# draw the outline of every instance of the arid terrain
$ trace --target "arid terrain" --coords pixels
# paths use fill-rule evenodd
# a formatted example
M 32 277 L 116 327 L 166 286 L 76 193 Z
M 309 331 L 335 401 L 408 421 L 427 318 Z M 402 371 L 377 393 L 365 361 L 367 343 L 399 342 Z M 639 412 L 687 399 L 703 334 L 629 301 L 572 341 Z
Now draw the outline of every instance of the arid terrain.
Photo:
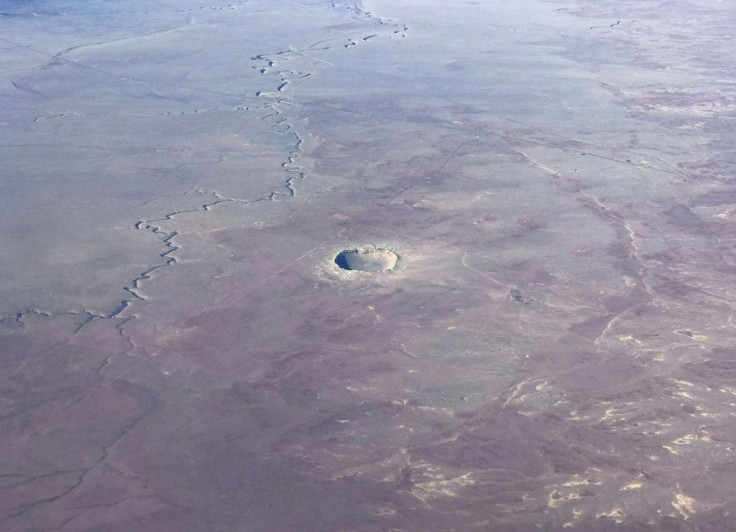
M 610 530 L 723 531 L 736 529 L 736 21 L 734 3 L 705 0 L 346 1 L 0 0 L 0 531 L 83 531 L 480 530 Z

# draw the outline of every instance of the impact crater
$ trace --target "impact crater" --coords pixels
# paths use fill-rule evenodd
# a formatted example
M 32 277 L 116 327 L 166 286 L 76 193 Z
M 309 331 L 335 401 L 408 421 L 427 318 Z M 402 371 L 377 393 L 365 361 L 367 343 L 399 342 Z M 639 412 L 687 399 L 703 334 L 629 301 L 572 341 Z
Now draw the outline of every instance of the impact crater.
M 349 271 L 360 271 L 372 273 L 382 272 L 392 270 L 396 265 L 399 258 L 397 254 L 387 249 L 373 248 L 354 248 L 341 251 L 335 258 L 335 262 L 339 268 Z

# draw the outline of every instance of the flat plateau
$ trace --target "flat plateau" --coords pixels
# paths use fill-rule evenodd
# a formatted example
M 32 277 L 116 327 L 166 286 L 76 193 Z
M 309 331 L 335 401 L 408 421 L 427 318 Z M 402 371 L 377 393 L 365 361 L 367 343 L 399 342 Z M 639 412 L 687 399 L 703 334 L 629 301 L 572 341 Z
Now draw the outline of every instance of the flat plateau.
M 0 529 L 9 531 L 474 530 L 613 530 L 722 531 L 735 529 L 736 274 L 735 10 L 731 1 L 564 0 L 511 2 L 211 0 L 45 2 L 0 0 Z

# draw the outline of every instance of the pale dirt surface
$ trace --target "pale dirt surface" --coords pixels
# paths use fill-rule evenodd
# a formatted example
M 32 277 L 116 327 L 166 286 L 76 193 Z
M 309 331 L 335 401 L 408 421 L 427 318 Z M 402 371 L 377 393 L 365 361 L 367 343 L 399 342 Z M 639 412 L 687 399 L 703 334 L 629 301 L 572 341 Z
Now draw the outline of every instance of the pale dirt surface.
M 736 195 L 734 40 L 736 10 L 730 2 L 670 1 L 388 2 L 184 1 L 28 2 L 0 1 L 0 451 L 0 529 L 12 531 L 189 530 L 728 530 L 736 527 L 736 383 L 735 241 Z M 340 270 L 333 259 L 344 249 L 386 249 L 399 258 L 392 269 L 376 273 Z

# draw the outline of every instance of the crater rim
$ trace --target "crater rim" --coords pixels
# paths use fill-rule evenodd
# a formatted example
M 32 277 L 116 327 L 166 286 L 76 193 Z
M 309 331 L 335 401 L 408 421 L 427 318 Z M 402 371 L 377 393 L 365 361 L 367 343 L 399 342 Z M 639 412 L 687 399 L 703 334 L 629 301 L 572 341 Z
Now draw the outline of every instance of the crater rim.
M 340 270 L 351 272 L 378 273 L 394 270 L 399 260 L 399 255 L 390 249 L 374 247 L 350 247 L 339 251 L 334 258 L 334 262 Z

